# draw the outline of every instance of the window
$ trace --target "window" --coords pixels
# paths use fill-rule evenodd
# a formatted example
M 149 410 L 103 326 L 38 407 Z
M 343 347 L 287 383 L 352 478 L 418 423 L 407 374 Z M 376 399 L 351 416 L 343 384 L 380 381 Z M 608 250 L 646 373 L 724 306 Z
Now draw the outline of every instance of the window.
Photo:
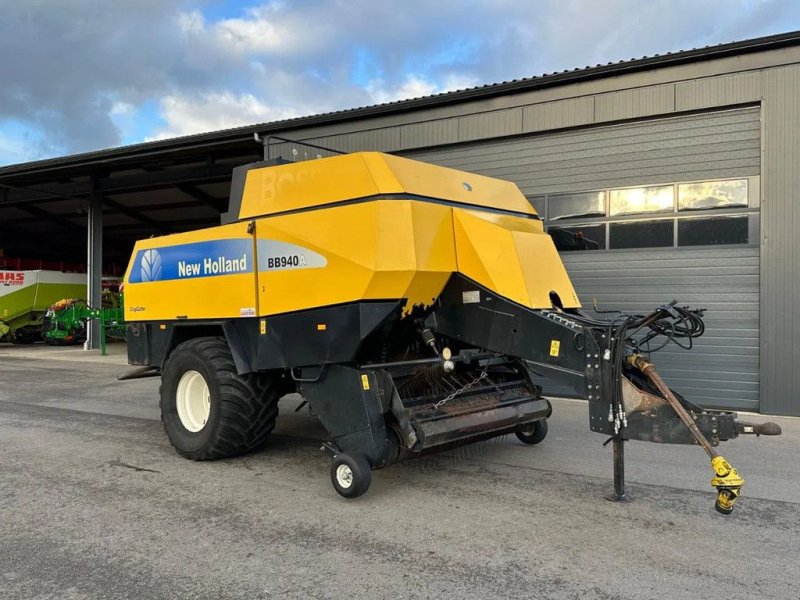
M 609 247 L 613 249 L 628 248 L 669 247 L 674 246 L 674 221 L 670 219 L 659 221 L 639 221 L 627 223 L 611 223 L 609 232 L 610 242 Z
M 745 244 L 749 243 L 748 222 L 748 216 L 742 216 L 703 218 L 696 218 L 679 220 L 678 241 L 678 246 L 707 245 L 734 244 Z
M 596 217 L 602 217 L 606 214 L 605 202 L 606 194 L 604 190 L 599 192 L 585 192 L 570 194 L 553 195 L 548 198 L 548 220 L 552 221 L 562 219 Z
M 553 239 L 557 251 L 595 250 L 604 249 L 606 245 L 606 228 L 604 223 L 598 225 L 594 225 L 563 227 L 553 226 L 548 228 L 548 232 Z
M 545 210 L 546 210 L 546 196 L 537 196 L 529 198 L 529 199 L 534 209 L 537 213 L 541 220 L 544 221 L 546 216 Z
M 748 207 L 748 182 L 746 178 L 738 180 L 718 181 L 679 184 L 678 189 L 678 211 L 739 207 Z
M 614 216 L 659 212 L 673 212 L 674 202 L 673 185 L 619 189 L 610 191 L 610 214 Z
M 757 175 L 743 178 L 669 183 L 571 193 L 542 194 L 529 198 L 559 251 L 688 246 L 702 246 L 758 243 L 759 235 L 760 180 Z

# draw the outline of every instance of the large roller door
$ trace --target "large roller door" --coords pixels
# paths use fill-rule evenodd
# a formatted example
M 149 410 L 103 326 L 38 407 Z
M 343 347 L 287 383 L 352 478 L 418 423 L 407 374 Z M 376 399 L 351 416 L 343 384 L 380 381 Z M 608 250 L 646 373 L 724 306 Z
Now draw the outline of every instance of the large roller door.
M 562 257 L 585 306 L 590 308 L 594 298 L 604 307 L 634 312 L 640 312 L 674 299 L 693 306 L 706 308 L 707 333 L 696 341 L 692 350 L 687 352 L 672 344 L 654 355 L 654 361 L 663 377 L 688 398 L 703 405 L 757 410 L 759 395 L 759 256 L 757 247 L 717 247 L 712 249 L 678 248 L 668 251 L 566 252 Z
M 600 249 L 561 253 L 583 303 L 590 308 L 594 299 L 603 307 L 640 312 L 675 299 L 685 304 L 706 308 L 707 331 L 690 352 L 671 346 L 653 357 L 667 381 L 693 401 L 707 406 L 757 410 L 759 401 L 759 264 L 760 112 L 756 107 L 619 124 L 413 153 L 412 157 L 516 181 L 533 202 L 550 227 L 562 227 L 595 240 Z M 595 208 L 580 216 L 569 213 L 589 196 Z M 656 211 L 630 211 L 631 198 Z

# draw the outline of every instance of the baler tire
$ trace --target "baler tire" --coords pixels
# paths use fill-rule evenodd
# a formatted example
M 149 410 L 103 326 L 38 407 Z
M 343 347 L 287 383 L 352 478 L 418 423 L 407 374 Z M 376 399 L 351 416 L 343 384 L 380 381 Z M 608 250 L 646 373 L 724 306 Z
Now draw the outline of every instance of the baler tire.
M 279 376 L 263 373 L 238 374 L 231 351 L 225 339 L 221 337 L 199 337 L 180 343 L 170 355 L 163 368 L 160 391 L 161 420 L 171 444 L 180 455 L 193 460 L 214 460 L 243 454 L 261 447 L 274 429 L 282 387 Z M 210 405 L 207 419 L 198 431 L 192 431 L 183 424 L 178 414 L 177 401 L 178 386 L 183 376 L 191 371 L 199 372 L 208 387 Z
M 366 457 L 360 454 L 341 453 L 334 458 L 331 464 L 331 479 L 334 489 L 342 496 L 349 499 L 359 497 L 367 491 L 371 483 L 371 467 Z M 349 479 L 349 485 L 345 482 Z
M 540 420 L 520 426 L 515 432 L 518 439 L 522 442 L 529 445 L 535 445 L 543 441 L 547 435 L 548 429 L 547 420 Z

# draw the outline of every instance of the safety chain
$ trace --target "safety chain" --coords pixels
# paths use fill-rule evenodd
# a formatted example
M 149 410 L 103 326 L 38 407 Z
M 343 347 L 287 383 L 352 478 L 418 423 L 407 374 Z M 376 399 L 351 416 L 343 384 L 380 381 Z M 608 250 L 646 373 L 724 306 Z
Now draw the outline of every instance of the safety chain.
M 488 377 L 487 371 L 483 371 L 479 376 L 459 389 L 434 404 L 433 406 L 434 410 L 439 408 L 460 394 L 465 392 L 477 384 L 482 380 Z

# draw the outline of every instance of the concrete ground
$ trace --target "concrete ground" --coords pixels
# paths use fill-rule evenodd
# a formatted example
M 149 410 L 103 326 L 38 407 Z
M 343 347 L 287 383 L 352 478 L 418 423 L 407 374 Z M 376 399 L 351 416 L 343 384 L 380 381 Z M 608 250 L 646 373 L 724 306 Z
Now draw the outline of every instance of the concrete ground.
M 265 450 L 239 459 L 197 464 L 176 456 L 161 429 L 157 406 L 158 379 L 117 382 L 122 360 L 74 350 L 59 355 L 53 349 L 0 347 L 0 598 L 167 598 L 581 598 L 726 598 L 798 598 L 800 509 L 794 460 L 800 449 L 800 419 L 778 418 L 785 434 L 778 438 L 744 438 L 727 443 L 723 452 L 748 481 L 732 517 L 714 513 L 710 466 L 700 448 L 663 446 L 634 442 L 627 445 L 627 476 L 635 502 L 617 505 L 602 498 L 611 490 L 611 452 L 600 435 L 589 433 L 586 403 L 556 399 L 548 437 L 540 446 L 528 447 L 508 437 L 376 471 L 368 494 L 350 502 L 335 495 L 328 478 L 329 459 L 318 449 L 325 432 L 305 410 L 294 414 L 297 398 L 285 398 L 276 434 Z

